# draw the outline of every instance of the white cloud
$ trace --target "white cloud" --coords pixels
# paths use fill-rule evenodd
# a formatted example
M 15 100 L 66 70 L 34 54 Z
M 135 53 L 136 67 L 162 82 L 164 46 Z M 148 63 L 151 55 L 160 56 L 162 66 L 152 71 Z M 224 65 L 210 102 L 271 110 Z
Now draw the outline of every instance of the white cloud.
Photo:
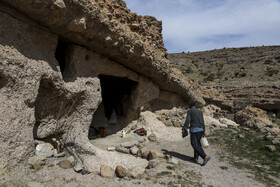
M 229 47 L 255 46 L 260 45 L 280 45 L 280 0 L 191 0 L 126 0 L 128 6 L 132 11 L 142 15 L 150 15 L 154 16 L 158 19 L 163 21 L 163 33 L 165 44 L 169 52 L 193 51 L 208 50 L 216 48 Z

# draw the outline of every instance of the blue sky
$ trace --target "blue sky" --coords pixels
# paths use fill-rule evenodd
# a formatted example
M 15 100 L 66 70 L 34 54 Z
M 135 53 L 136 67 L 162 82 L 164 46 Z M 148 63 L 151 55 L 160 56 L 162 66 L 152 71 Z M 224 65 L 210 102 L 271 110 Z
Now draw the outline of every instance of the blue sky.
M 201 51 L 215 49 L 219 49 L 225 47 L 242 47 L 268 45 L 280 45 L 280 0 L 125 0 L 129 9 L 134 12 L 140 15 L 151 15 L 163 21 L 163 34 L 165 46 L 171 54 L 173 52 Z

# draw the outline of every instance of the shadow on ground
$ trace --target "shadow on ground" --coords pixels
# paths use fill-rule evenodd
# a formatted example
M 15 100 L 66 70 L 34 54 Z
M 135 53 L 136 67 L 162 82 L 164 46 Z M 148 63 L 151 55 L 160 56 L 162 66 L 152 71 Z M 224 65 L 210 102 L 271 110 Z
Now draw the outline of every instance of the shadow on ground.
M 169 155 L 173 157 L 175 157 L 179 159 L 193 163 L 195 163 L 195 160 L 194 162 L 193 157 L 188 156 L 177 152 L 166 150 L 167 149 L 162 149 L 162 150 L 165 155 Z

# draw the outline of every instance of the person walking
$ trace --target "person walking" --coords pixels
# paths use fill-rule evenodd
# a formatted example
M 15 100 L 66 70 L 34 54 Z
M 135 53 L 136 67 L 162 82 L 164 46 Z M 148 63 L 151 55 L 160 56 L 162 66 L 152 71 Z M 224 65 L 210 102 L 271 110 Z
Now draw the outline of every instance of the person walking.
M 183 137 L 186 136 L 187 136 L 187 130 L 189 127 L 190 125 L 190 134 L 191 144 L 194 150 L 194 159 L 196 163 L 200 163 L 198 161 L 199 155 L 203 160 L 203 164 L 202 162 L 201 166 L 205 166 L 207 163 L 211 158 L 211 157 L 206 155 L 201 145 L 200 140 L 202 137 L 206 136 L 205 130 L 205 126 L 203 116 L 203 112 L 195 107 L 195 102 L 191 101 L 189 104 L 190 111 L 189 109 L 188 111 L 186 120 L 182 129 Z

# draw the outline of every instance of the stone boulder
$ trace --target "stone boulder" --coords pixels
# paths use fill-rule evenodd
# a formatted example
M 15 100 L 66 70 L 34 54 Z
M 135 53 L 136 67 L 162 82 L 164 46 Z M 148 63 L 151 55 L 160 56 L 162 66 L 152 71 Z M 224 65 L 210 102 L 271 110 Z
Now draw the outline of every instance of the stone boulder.
M 127 172 L 125 168 L 119 165 L 118 165 L 115 170 L 115 172 L 116 176 L 120 178 L 124 178 L 126 176 Z
M 157 138 L 155 134 L 153 133 L 149 135 L 148 138 L 150 141 L 155 142 L 157 141 Z
M 62 161 L 61 161 L 57 164 L 63 169 L 69 169 L 73 167 L 71 162 L 68 160 L 64 160 Z
M 155 151 L 150 151 L 150 153 L 148 155 L 147 159 L 150 160 L 160 158 L 165 158 L 165 155 L 162 153 Z
M 234 117 L 235 122 L 239 123 L 242 126 L 253 127 L 258 129 L 262 129 L 266 127 L 267 125 L 271 125 L 272 123 L 269 119 L 267 115 L 266 111 L 262 110 L 261 109 L 249 106 L 248 106 L 242 110 L 237 112 Z
M 101 177 L 109 179 L 113 178 L 115 175 L 115 170 L 113 169 L 109 166 L 105 165 L 106 166 L 101 166 L 100 171 L 100 173 Z

